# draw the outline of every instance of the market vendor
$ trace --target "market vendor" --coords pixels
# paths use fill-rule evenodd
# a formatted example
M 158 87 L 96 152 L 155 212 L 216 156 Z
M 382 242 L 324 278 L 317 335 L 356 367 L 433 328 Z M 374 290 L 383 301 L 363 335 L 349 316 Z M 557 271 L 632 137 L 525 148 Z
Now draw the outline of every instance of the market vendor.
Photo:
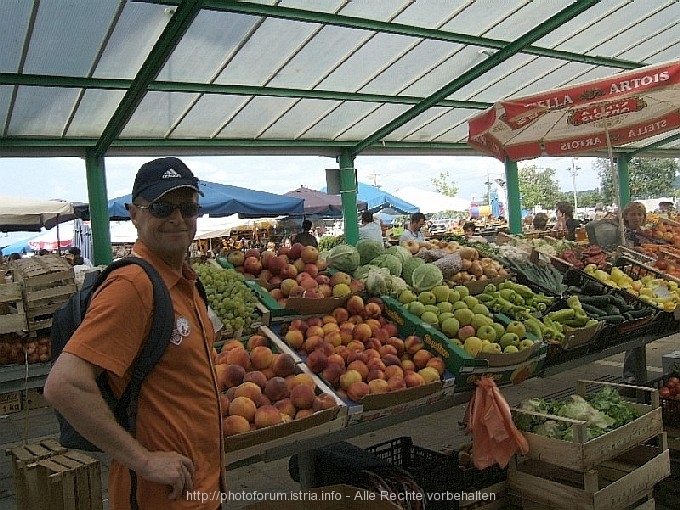
M 487 240 L 482 236 L 476 234 L 476 224 L 473 222 L 468 222 L 463 225 L 464 236 L 467 240 L 471 242 L 476 242 L 487 243 Z
M 415 213 L 411 215 L 409 224 L 407 228 L 405 228 L 399 239 L 400 243 L 406 241 L 410 240 L 423 241 L 425 240 L 423 233 L 421 231 L 422 227 L 424 226 L 426 221 L 424 213 Z
M 625 229 L 625 236 L 624 236 L 626 243 L 629 247 L 634 246 L 639 246 L 643 243 L 648 241 L 648 238 L 644 234 L 642 227 L 646 221 L 646 209 L 644 204 L 640 202 L 629 202 L 622 211 L 622 215 Z
M 574 218 L 574 208 L 569 202 L 561 201 L 556 204 L 556 221 L 554 226 L 554 230 L 567 230 L 566 239 L 570 241 L 575 241 L 575 230 L 580 226 L 580 222 Z

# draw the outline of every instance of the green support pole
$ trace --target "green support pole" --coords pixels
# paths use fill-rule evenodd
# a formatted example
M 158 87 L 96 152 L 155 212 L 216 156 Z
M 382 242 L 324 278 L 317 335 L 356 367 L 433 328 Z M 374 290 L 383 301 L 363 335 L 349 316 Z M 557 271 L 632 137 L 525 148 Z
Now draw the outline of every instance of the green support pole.
M 508 201 L 508 215 L 509 229 L 511 234 L 522 234 L 522 228 L 521 205 L 519 186 L 518 168 L 516 162 L 508 160 L 505 161 L 505 172 Z
M 617 173 L 619 193 L 619 203 L 622 208 L 631 201 L 631 196 L 629 170 L 629 165 L 630 159 L 628 155 L 624 154 L 616 154 L 617 168 Z
M 340 155 L 339 159 L 340 169 L 340 193 L 343 210 L 345 240 L 349 245 L 356 246 L 358 239 L 357 202 L 357 185 L 355 168 L 353 167 L 354 158 L 348 150 L 343 150 Z
M 88 192 L 90 216 L 92 228 L 93 248 L 93 264 L 98 265 L 109 265 L 112 261 L 112 250 L 110 238 L 108 210 L 108 203 L 106 182 L 105 175 L 105 166 L 103 156 L 98 156 L 91 152 L 86 155 L 86 173 Z

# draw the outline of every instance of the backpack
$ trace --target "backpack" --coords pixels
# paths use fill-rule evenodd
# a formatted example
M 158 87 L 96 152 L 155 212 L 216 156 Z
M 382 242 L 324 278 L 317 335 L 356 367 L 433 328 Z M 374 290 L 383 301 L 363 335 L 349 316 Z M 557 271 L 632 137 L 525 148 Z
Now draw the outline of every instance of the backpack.
M 107 278 L 111 272 L 130 264 L 136 264 L 144 269 L 152 282 L 154 299 L 151 332 L 143 347 L 142 351 L 133 364 L 131 380 L 119 399 L 116 399 L 108 383 L 107 372 L 102 372 L 97 379 L 97 383 L 104 399 L 114 415 L 117 422 L 134 437 L 136 430 L 137 403 L 143 381 L 153 369 L 163 355 L 170 341 L 175 319 L 174 310 L 168 289 L 157 270 L 148 262 L 140 258 L 131 256 L 115 261 L 100 272 L 88 272 L 81 288 L 60 308 L 54 313 L 51 331 L 51 346 L 53 359 L 57 359 L 65 346 L 82 321 L 95 291 Z M 97 447 L 81 436 L 61 414 L 56 412 L 60 430 L 60 442 L 64 447 L 92 451 L 101 451 Z M 201 282 L 197 280 L 197 288 L 207 307 L 207 297 Z

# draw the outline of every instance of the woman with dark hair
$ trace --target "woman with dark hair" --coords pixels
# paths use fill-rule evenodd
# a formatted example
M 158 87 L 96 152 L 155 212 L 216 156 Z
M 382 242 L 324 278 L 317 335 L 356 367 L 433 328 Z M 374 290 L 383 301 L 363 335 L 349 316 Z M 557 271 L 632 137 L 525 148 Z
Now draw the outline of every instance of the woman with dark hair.
M 312 227 L 312 223 L 309 219 L 305 219 L 302 224 L 302 232 L 296 235 L 292 241 L 292 244 L 299 243 L 305 246 L 313 246 L 318 248 L 318 242 L 315 236 L 310 233 Z
M 539 231 L 545 230 L 548 222 L 549 218 L 547 214 L 542 212 L 538 212 L 534 217 L 532 221 L 533 227 L 534 230 Z
M 567 230 L 566 239 L 570 241 L 575 241 L 575 231 L 580 225 L 580 221 L 574 219 L 574 207 L 568 202 L 561 201 L 556 204 L 556 222 L 554 228 L 556 230 Z

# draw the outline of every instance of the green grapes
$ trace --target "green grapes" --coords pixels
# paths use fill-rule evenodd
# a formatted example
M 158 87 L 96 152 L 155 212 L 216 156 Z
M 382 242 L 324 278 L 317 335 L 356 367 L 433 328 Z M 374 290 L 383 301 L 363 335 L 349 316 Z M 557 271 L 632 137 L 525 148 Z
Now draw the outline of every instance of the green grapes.
M 242 329 L 244 334 L 250 333 L 251 325 L 260 317 L 256 311 L 257 298 L 245 284 L 243 275 L 234 269 L 224 269 L 208 264 L 197 264 L 192 267 L 198 274 L 205 288 L 210 306 L 224 324 L 224 333 L 233 334 Z

